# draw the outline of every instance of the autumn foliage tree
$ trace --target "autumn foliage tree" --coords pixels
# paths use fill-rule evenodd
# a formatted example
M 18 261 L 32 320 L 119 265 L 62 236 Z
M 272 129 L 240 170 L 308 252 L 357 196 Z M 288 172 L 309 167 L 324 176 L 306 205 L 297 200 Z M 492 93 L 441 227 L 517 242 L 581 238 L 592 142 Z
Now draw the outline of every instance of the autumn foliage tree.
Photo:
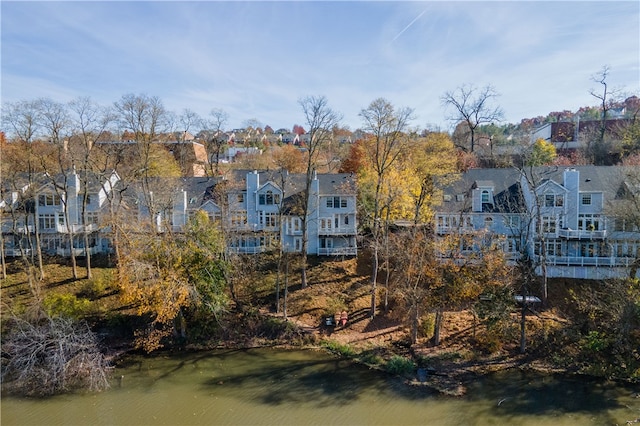
M 369 195 L 370 201 L 370 213 L 363 218 L 372 231 L 372 242 L 373 260 L 371 282 L 371 307 L 370 316 L 374 318 L 377 304 L 377 285 L 379 266 L 379 255 L 380 239 L 382 235 L 382 216 L 384 211 L 383 192 L 388 180 L 388 175 L 393 165 L 397 161 L 406 145 L 408 125 L 413 115 L 413 110 L 409 108 L 396 109 L 390 102 L 381 97 L 371 102 L 369 106 L 361 111 L 360 115 L 364 122 L 364 128 L 371 135 L 362 142 L 369 169 L 364 171 L 372 175 L 372 190 Z
M 174 333 L 186 338 L 186 318 L 185 311 L 204 309 L 215 315 L 225 309 L 227 304 L 227 296 L 223 293 L 226 286 L 224 275 L 226 265 L 223 259 L 224 245 L 218 229 L 210 223 L 205 213 L 198 213 L 188 226 L 185 233 L 175 234 L 169 232 L 153 235 L 143 231 L 127 233 L 127 241 L 121 263 L 120 285 L 123 302 L 136 306 L 140 316 L 148 319 L 146 327 L 136 332 L 136 345 L 146 351 L 150 352 L 163 346 L 163 340 Z

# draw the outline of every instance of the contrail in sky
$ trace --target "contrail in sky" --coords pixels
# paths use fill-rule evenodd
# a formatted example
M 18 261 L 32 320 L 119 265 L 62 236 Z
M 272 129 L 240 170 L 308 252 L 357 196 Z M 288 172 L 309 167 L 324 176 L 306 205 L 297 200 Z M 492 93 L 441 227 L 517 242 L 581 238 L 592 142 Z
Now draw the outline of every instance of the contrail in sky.
M 420 14 L 413 20 L 403 29 L 395 36 L 391 42 L 392 43 L 397 39 L 405 32 L 419 19 L 426 13 L 426 10 Z

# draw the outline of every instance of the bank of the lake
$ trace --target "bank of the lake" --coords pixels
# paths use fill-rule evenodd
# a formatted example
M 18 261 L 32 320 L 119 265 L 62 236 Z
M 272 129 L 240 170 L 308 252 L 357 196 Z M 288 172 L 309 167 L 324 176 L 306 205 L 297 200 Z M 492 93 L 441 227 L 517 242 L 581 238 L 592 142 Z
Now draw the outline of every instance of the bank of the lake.
M 309 350 L 256 348 L 240 350 L 233 349 L 197 352 L 161 353 L 151 356 L 132 355 L 123 357 L 115 368 L 111 389 L 97 394 L 74 393 L 39 399 L 2 397 L 2 425 L 152 425 L 245 425 L 316 425 L 325 424 L 348 425 L 410 425 L 435 424 L 444 426 L 465 424 L 476 425 L 514 424 L 523 425 L 619 425 L 640 417 L 640 398 L 636 397 L 640 389 L 600 380 L 509 370 L 480 377 L 470 383 L 466 395 L 454 398 L 443 396 L 427 388 L 410 387 L 397 377 L 318 350 Z

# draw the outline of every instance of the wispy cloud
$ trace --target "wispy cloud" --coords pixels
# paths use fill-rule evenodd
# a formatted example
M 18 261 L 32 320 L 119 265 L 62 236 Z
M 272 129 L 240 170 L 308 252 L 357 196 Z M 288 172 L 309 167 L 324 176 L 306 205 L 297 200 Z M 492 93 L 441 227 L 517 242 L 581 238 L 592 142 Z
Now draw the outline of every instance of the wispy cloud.
M 395 41 L 403 34 L 417 21 L 426 13 L 426 9 L 425 11 L 423 11 L 415 18 L 405 27 L 391 40 L 392 44 Z
M 65 100 L 76 95 L 89 95 L 108 105 L 125 93 L 144 92 L 161 97 L 169 108 L 179 111 L 186 107 L 206 116 L 213 107 L 227 110 L 235 127 L 248 118 L 256 118 L 273 127 L 288 127 L 303 120 L 297 99 L 308 94 L 326 95 L 333 107 L 342 112 L 352 129 L 362 125 L 357 113 L 376 97 L 385 97 L 395 104 L 416 108 L 416 124 L 437 123 L 447 125 L 439 96 L 464 83 L 493 84 L 502 95 L 499 100 L 510 121 L 559 109 L 574 109 L 589 103 L 589 76 L 606 64 L 611 65 L 611 84 L 639 92 L 640 8 L 637 2 L 307 2 L 138 2 L 2 2 L 2 102 L 46 96 Z

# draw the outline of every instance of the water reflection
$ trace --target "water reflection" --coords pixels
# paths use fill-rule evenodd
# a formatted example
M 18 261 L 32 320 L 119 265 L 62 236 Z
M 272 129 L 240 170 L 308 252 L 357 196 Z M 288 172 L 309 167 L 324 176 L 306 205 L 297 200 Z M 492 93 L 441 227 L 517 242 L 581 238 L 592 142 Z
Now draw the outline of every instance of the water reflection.
M 512 424 L 524 425 L 623 424 L 640 416 L 640 399 L 633 396 L 640 390 L 597 381 L 569 380 L 558 377 L 509 372 L 478 380 L 470 385 L 468 395 L 462 398 L 442 397 L 426 388 L 411 388 L 383 373 L 317 352 L 256 349 L 243 351 L 234 350 L 147 358 L 133 356 L 117 368 L 112 389 L 97 395 L 67 395 L 41 400 L 2 398 L 2 425 L 100 425 L 183 424 L 322 425 L 326 424 L 409 425 L 471 425 Z

